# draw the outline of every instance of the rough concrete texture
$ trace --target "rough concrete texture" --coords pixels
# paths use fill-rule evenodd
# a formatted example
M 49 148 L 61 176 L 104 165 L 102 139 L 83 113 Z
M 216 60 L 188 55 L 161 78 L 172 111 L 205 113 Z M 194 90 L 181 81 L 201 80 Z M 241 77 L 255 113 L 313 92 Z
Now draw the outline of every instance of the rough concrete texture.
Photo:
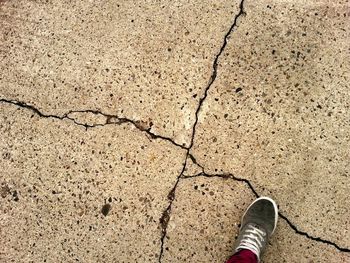
M 165 245 L 165 250 L 163 262 L 225 262 L 232 254 L 234 242 L 240 222 L 240 218 L 246 205 L 247 207 L 255 197 L 247 185 L 228 178 L 221 178 L 217 177 L 209 178 L 199 176 L 183 180 L 179 185 L 176 198 L 173 204 L 173 217 L 169 222 Z M 265 254 L 263 262 L 299 262 L 303 263 L 310 262 L 350 262 L 350 254 L 341 254 L 336 256 L 337 252 L 335 248 L 309 240 L 306 238 L 296 234 L 284 221 L 280 220 L 275 236 L 272 238 Z
M 1 49 L 5 51 L 1 69 L 4 74 L 2 83 L 3 95 L 19 100 L 24 100 L 48 113 L 63 115 L 69 109 L 92 109 L 147 122 L 152 131 L 174 139 L 181 144 L 188 144 L 191 135 L 194 118 L 194 112 L 210 75 L 212 61 L 221 44 L 219 40 L 223 38 L 238 7 L 238 1 L 221 0 L 212 2 L 198 1 L 193 2 L 181 1 L 149 1 L 142 3 L 131 1 L 112 2 L 108 1 L 7 1 L 1 7 L 1 24 L 2 30 Z
M 164 244 L 164 255 L 163 262 L 224 262 L 232 253 L 232 248 L 240 217 L 244 211 L 244 207 L 249 205 L 254 196 L 250 190 L 242 183 L 231 180 L 227 180 L 219 178 L 208 179 L 208 178 L 199 177 L 190 179 L 182 180 L 177 188 L 176 198 L 173 203 L 173 216 L 169 222 L 168 229 Z
M 182 174 L 183 174 L 184 177 L 191 176 L 203 173 L 204 171 L 204 167 L 203 167 L 197 163 L 196 159 L 191 155 L 189 155 L 186 161 L 186 165 Z
M 0 1 L 0 248 L 0 262 L 223 262 L 231 255 L 240 217 L 248 204 L 258 195 L 270 195 L 280 206 L 280 222 L 262 262 L 350 262 L 349 171 L 350 148 L 349 89 L 350 68 L 349 3 L 345 1 L 286 1 L 282 0 L 264 1 L 118 1 Z
M 350 201 L 349 197 L 350 175 L 350 123 L 349 114 L 350 106 L 349 81 L 350 73 L 349 32 L 348 3 L 339 3 L 307 2 L 307 4 L 282 1 L 266 1 L 258 3 L 248 0 L 245 4 L 246 17 L 242 18 L 236 31 L 229 42 L 220 60 L 217 79 L 209 90 L 207 99 L 203 104 L 191 153 L 197 158 L 198 163 L 204 165 L 207 173 L 230 173 L 250 180 L 260 194 L 270 195 L 278 200 L 282 211 L 286 213 L 293 222 L 303 230 L 315 236 L 327 238 L 344 247 L 350 247 Z
M 28 110 L 1 104 L 0 131 L 1 135 L 0 148 L 2 158 L 1 165 L 2 170 L 1 175 L 1 262 L 71 262 L 76 260 L 82 262 L 156 262 L 159 256 L 161 228 L 159 219 L 167 205 L 167 194 L 173 186 L 182 168 L 185 151 L 164 140 L 153 140 L 130 124 L 109 125 L 87 129 L 78 126 L 71 121 L 48 118 L 42 118 Z

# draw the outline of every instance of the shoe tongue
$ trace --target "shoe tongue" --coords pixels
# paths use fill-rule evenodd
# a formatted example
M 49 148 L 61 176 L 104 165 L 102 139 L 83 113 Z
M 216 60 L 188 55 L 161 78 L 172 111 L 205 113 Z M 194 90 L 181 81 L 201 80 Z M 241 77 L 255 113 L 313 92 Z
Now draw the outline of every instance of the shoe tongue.
M 261 226 L 255 223 L 249 223 L 246 225 L 251 225 L 251 226 L 260 230 L 264 232 L 265 235 L 267 235 L 267 231 Z

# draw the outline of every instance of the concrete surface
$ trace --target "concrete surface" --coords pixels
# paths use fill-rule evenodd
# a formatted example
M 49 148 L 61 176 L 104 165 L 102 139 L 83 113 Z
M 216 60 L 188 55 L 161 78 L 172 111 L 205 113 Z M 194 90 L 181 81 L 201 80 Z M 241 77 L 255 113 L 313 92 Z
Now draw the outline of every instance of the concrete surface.
M 211 3 L 200 1 L 191 2 L 183 1 L 149 1 L 142 3 L 135 1 L 121 1 L 117 3 L 110 1 L 6 1 L 2 4 L 1 21 L 3 38 L 1 44 L 5 57 L 0 69 L 4 74 L 3 81 L 8 84 L 2 95 L 23 100 L 50 114 L 63 114 L 69 109 L 94 109 L 121 116 L 146 121 L 154 132 L 172 138 L 180 144 L 186 144 L 191 136 L 191 127 L 194 121 L 193 114 L 210 75 L 212 62 L 224 36 L 238 7 L 238 1 L 219 0 Z
M 263 262 L 350 262 L 350 188 L 349 169 L 350 150 L 349 88 L 350 68 L 349 3 L 345 1 L 283 1 L 148 1 L 6 1 L 0 1 L 0 233 L 0 262 L 224 262 L 231 254 L 241 215 L 249 203 L 258 195 L 271 195 L 279 205 L 281 213 L 277 232 L 271 240 Z
M 150 262 L 157 261 L 159 254 L 159 238 L 161 234 L 159 219 L 167 205 L 167 193 L 171 190 L 182 167 L 185 151 L 164 140 L 152 140 L 145 134 L 128 124 L 114 124 L 87 130 L 83 127 L 78 127 L 71 121 L 42 118 L 25 109 L 1 104 L 1 140 L 0 145 L 2 160 L 1 192 L 2 196 L 1 209 L 1 237 L 2 249 L 1 262 L 32 262 L 71 262 L 77 259 L 83 262 L 133 262 L 137 261 Z
M 349 80 L 350 76 L 350 46 L 349 29 L 350 21 L 344 5 L 315 3 L 310 2 L 305 6 L 290 2 L 277 2 L 272 5 L 270 1 L 258 4 L 247 1 L 246 6 L 247 17 L 242 19 L 234 35 L 234 41 L 230 41 L 222 56 L 218 70 L 218 77 L 209 91 L 208 98 L 203 104 L 192 152 L 199 164 L 205 164 L 206 172 L 213 173 L 219 172 L 231 173 L 250 180 L 260 194 L 270 195 L 278 200 L 282 211 L 287 213 L 290 219 L 313 236 L 324 236 L 344 247 L 350 247 L 350 201 L 349 197 L 350 181 L 350 120 L 349 116 L 350 104 Z
M 208 178 L 200 176 L 195 178 L 183 180 L 179 185 L 177 197 L 173 204 L 173 217 L 169 222 L 165 245 L 164 262 L 225 262 L 232 253 L 232 248 L 234 244 L 232 237 L 236 236 L 240 221 L 241 215 L 244 211 L 245 206 L 247 206 L 253 201 L 255 197 L 245 183 L 235 181 L 231 179 L 217 178 Z M 334 248 L 308 239 L 299 235 L 295 235 L 290 227 L 284 222 L 280 220 L 278 226 L 276 234 L 272 239 L 262 262 L 348 262 L 350 259 L 350 255 L 342 254 L 335 257 L 338 251 Z

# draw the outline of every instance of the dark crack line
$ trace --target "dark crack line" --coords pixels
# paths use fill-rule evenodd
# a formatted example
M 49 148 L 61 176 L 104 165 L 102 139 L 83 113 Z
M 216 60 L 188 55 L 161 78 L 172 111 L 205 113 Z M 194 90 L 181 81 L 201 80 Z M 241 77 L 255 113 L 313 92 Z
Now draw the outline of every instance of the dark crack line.
M 204 174 L 204 167 L 200 165 L 192 154 L 189 153 L 193 145 L 197 123 L 198 123 L 199 113 L 204 102 L 208 95 L 208 91 L 214 82 L 217 76 L 217 71 L 218 63 L 219 59 L 223 52 L 228 42 L 228 38 L 233 31 L 237 25 L 238 20 L 240 16 L 244 14 L 243 8 L 243 4 L 244 0 L 242 0 L 239 6 L 239 10 L 238 14 L 234 18 L 234 20 L 228 31 L 224 37 L 223 43 L 218 53 L 215 57 L 213 64 L 211 78 L 210 76 L 209 82 L 205 89 L 203 97 L 200 98 L 198 106 L 195 113 L 195 121 L 193 125 L 192 130 L 191 138 L 189 147 L 187 148 L 187 152 L 183 168 L 180 174 L 177 178 L 175 185 L 169 193 L 168 196 L 169 203 L 167 207 L 163 212 L 160 221 L 162 227 L 161 248 L 159 258 L 159 263 L 161 262 L 163 256 L 164 248 L 164 241 L 167 233 L 167 229 L 170 218 L 171 211 L 173 202 L 175 199 L 175 195 L 177 187 L 181 178 L 185 178 L 183 174 L 185 170 L 188 158 L 192 159 L 192 162 L 200 167 Z M 249 185 L 250 185 L 249 181 L 245 180 Z
M 198 163 L 194 156 L 190 153 L 189 152 L 188 156 L 192 161 L 192 162 L 200 168 L 203 173 L 204 171 L 204 167 Z
M 297 234 L 305 237 L 311 240 L 329 245 L 334 247 L 338 250 L 342 252 L 347 252 L 349 254 L 350 250 L 349 248 L 341 247 L 337 244 L 336 243 L 319 237 L 315 237 L 310 235 L 306 232 L 299 230 L 296 225 L 295 225 L 285 216 L 280 212 L 279 213 L 279 217 L 283 219 L 294 231 Z M 253 193 L 257 199 L 260 196 L 254 188 L 250 181 L 246 179 L 237 177 L 232 174 L 208 174 L 204 172 L 201 173 L 196 175 L 183 177 L 182 179 L 192 179 L 198 177 L 216 178 L 229 179 L 245 183 Z
M 32 111 L 40 117 L 45 118 L 51 118 L 59 120 L 68 120 L 72 121 L 76 125 L 85 127 L 86 131 L 89 128 L 99 127 L 107 125 L 120 125 L 125 123 L 129 123 L 135 127 L 139 130 L 146 133 L 152 139 L 159 139 L 167 141 L 174 145 L 174 146 L 179 147 L 185 150 L 189 148 L 176 142 L 171 138 L 156 134 L 152 132 L 150 127 L 144 127 L 140 121 L 137 121 L 126 118 L 119 117 L 115 115 L 107 114 L 100 111 L 92 110 L 86 109 L 88 110 L 72 110 L 66 113 L 61 116 L 58 115 L 46 114 L 41 111 L 35 107 L 24 102 L 15 100 L 10 100 L 2 98 L 1 97 L 0 102 L 3 103 L 11 104 L 21 108 L 25 108 Z M 106 118 L 106 122 L 101 124 L 94 124 L 92 125 L 78 122 L 77 120 L 69 116 L 69 115 L 76 113 L 90 113 L 103 116 Z
M 207 98 L 209 90 L 216 79 L 217 75 L 217 71 L 218 63 L 220 57 L 224 51 L 226 47 L 228 42 L 228 38 L 229 38 L 231 34 L 237 26 L 238 19 L 243 15 L 245 14 L 243 4 L 244 4 L 244 0 L 242 0 L 239 6 L 239 10 L 238 14 L 234 17 L 234 20 L 231 26 L 228 31 L 225 35 L 222 46 L 221 47 L 219 51 L 214 60 L 212 68 L 212 73 L 207 86 L 205 89 L 203 97 L 200 98 L 198 106 L 195 113 L 195 121 L 192 130 L 192 134 L 189 149 L 193 146 L 196 130 L 197 125 L 199 117 L 199 113 L 206 98 Z
M 288 225 L 295 231 L 295 233 L 306 237 L 307 238 L 312 240 L 318 242 L 333 246 L 334 247 L 338 250 L 342 252 L 350 253 L 350 249 L 348 248 L 341 247 L 335 243 L 331 241 L 318 237 L 314 237 L 305 232 L 300 230 L 285 216 L 280 212 L 279 211 L 279 216 L 284 220 L 285 220 Z
M 196 175 L 183 177 L 184 181 L 186 179 L 190 179 L 198 177 L 217 178 L 227 179 L 231 179 L 237 181 L 245 183 L 255 196 L 257 199 L 259 196 L 259 195 L 250 182 L 250 181 L 244 178 L 237 177 L 232 174 L 210 174 L 203 172 Z
M 20 101 L 4 99 L 5 98 L 1 98 L 0 101 L 1 103 L 5 103 L 15 105 L 19 107 L 28 109 L 32 111 L 36 114 L 40 116 L 40 117 L 47 118 L 52 118 L 62 120 L 66 118 L 66 116 L 61 116 L 45 114 L 43 113 L 33 106 Z
M 168 223 L 169 223 L 172 206 L 174 200 L 177 187 L 181 179 L 190 179 L 202 176 L 203 177 L 212 178 L 216 177 L 224 179 L 230 179 L 245 183 L 257 198 L 259 196 L 249 180 L 237 177 L 231 174 L 208 174 L 204 172 L 204 167 L 198 163 L 194 156 L 190 152 L 193 145 L 200 111 L 204 102 L 208 95 L 209 90 L 216 79 L 218 63 L 219 59 L 226 47 L 231 34 L 237 26 L 238 19 L 245 14 L 243 6 L 245 0 L 241 0 L 239 7 L 239 12 L 235 17 L 233 23 L 224 38 L 223 43 L 218 53 L 215 57 L 212 68 L 212 72 L 207 86 L 204 91 L 204 95 L 200 98 L 198 106 L 195 113 L 195 121 L 192 130 L 190 145 L 187 147 L 176 142 L 171 138 L 153 133 L 149 127 L 145 128 L 140 122 L 126 118 L 122 118 L 115 115 L 108 114 L 95 110 L 72 110 L 62 115 L 62 116 L 43 113 L 32 105 L 20 101 L 1 98 L 0 102 L 15 105 L 19 107 L 28 109 L 43 118 L 51 118 L 61 120 L 70 120 L 76 125 L 85 127 L 86 129 L 108 125 L 112 124 L 119 125 L 126 123 L 132 124 L 136 128 L 142 132 L 145 132 L 152 139 L 158 139 L 165 140 L 177 147 L 187 150 L 183 167 L 173 187 L 168 195 L 169 204 L 163 212 L 160 222 L 162 228 L 161 247 L 159 258 L 160 263 L 164 252 L 164 242 L 167 232 Z M 350 252 L 350 249 L 341 247 L 335 243 L 318 237 L 314 237 L 303 231 L 301 231 L 285 216 L 279 211 L 279 216 L 294 230 L 296 234 L 302 235 L 311 240 L 333 246 L 338 250 L 342 252 Z M 75 113 L 90 113 L 106 117 L 106 122 L 102 124 L 95 124 L 91 125 L 79 122 L 75 119 L 68 116 Z M 193 176 L 183 176 L 186 166 L 188 157 L 192 160 L 192 162 L 200 167 L 202 171 L 201 173 Z
M 246 184 L 256 197 L 259 197 L 259 195 L 252 185 L 249 180 L 242 178 L 237 177 L 232 174 L 206 174 L 203 166 L 199 164 L 195 158 L 190 152 L 193 145 L 197 126 L 199 118 L 199 114 L 203 104 L 206 99 L 208 95 L 209 90 L 213 84 L 216 79 L 217 75 L 218 62 L 220 57 L 224 51 L 228 43 L 228 39 L 233 31 L 237 27 L 237 23 L 240 16 L 245 15 L 244 8 L 244 0 L 241 0 L 239 8 L 239 13 L 235 17 L 233 23 L 224 38 L 224 40 L 219 52 L 216 56 L 213 63 L 212 72 L 208 85 L 205 89 L 203 97 L 200 98 L 198 106 L 195 113 L 195 121 L 192 130 L 192 134 L 190 144 L 188 148 L 188 152 L 187 157 L 191 158 L 194 164 L 198 165 L 203 171 L 198 175 L 182 177 L 182 173 L 178 178 L 176 185 L 173 190 L 175 192 L 180 179 L 189 179 L 200 176 L 211 178 L 215 177 L 219 177 L 225 179 L 232 179 L 236 181 L 242 182 Z M 335 243 L 331 241 L 323 239 L 319 237 L 314 237 L 303 231 L 301 231 L 285 216 L 279 211 L 279 215 L 295 232 L 297 234 L 304 236 L 309 239 L 314 241 L 319 242 L 330 245 L 334 247 L 338 250 L 342 252 L 350 252 L 350 249 L 341 247 Z M 164 237 L 162 240 L 162 247 L 161 251 L 163 251 L 163 245 Z M 170 215 L 168 215 L 168 220 L 170 219 Z M 170 205 L 170 212 L 171 210 L 171 203 Z M 182 172 L 183 174 L 184 168 Z
M 175 183 L 173 187 L 170 192 L 169 192 L 167 197 L 169 201 L 169 203 L 166 209 L 164 210 L 160 219 L 161 228 L 162 230 L 161 241 L 161 245 L 159 257 L 158 259 L 159 263 L 161 263 L 162 257 L 163 257 L 164 247 L 164 241 L 167 234 L 167 230 L 168 224 L 170 220 L 170 216 L 172 208 L 173 201 L 175 200 L 175 196 L 177 187 L 182 177 L 186 167 L 187 161 L 187 159 L 189 155 L 189 148 L 186 153 L 184 163 L 181 172 L 177 178 Z
M 148 128 L 143 127 L 140 122 L 125 118 L 122 118 L 115 115 L 106 114 L 102 112 L 95 110 L 71 110 L 61 116 L 57 115 L 49 114 L 45 114 L 35 107 L 24 102 L 15 100 L 11 100 L 0 98 L 0 103 L 12 104 L 20 108 L 24 108 L 30 110 L 35 114 L 43 118 L 51 118 L 59 120 L 64 120 L 66 119 L 71 121 L 76 125 L 85 127 L 86 129 L 90 128 L 97 127 L 114 124 L 116 125 L 120 125 L 124 123 L 128 123 L 131 124 L 139 130 L 146 133 L 153 139 L 159 139 L 167 141 L 176 146 L 186 150 L 186 154 L 184 159 L 183 166 L 181 172 L 177 178 L 175 183 L 173 187 L 169 193 L 167 197 L 169 201 L 167 208 L 163 211 L 162 216 L 160 219 L 160 223 L 162 228 L 161 247 L 159 258 L 160 263 L 163 255 L 164 244 L 164 240 L 166 236 L 168 223 L 169 223 L 172 204 L 175 198 L 175 192 L 181 177 L 182 177 L 186 167 L 187 163 L 187 159 L 190 157 L 194 163 L 198 164 L 201 167 L 196 161 L 194 157 L 189 153 L 189 148 L 179 144 L 170 138 L 163 136 L 155 134 Z M 106 117 L 106 122 L 102 124 L 97 124 L 91 125 L 78 122 L 77 120 L 69 116 L 75 113 L 91 113 L 96 115 L 100 115 Z

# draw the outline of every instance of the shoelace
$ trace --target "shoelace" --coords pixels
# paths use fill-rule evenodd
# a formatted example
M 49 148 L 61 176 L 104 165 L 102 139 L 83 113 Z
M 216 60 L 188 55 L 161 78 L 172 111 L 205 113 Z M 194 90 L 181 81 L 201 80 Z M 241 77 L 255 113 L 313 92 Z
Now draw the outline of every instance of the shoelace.
M 259 259 L 262 246 L 265 239 L 263 238 L 267 235 L 264 231 L 259 229 L 253 225 L 249 224 L 245 230 L 243 234 L 242 238 L 236 250 L 237 251 L 241 249 L 248 249 L 254 252 L 257 256 Z

